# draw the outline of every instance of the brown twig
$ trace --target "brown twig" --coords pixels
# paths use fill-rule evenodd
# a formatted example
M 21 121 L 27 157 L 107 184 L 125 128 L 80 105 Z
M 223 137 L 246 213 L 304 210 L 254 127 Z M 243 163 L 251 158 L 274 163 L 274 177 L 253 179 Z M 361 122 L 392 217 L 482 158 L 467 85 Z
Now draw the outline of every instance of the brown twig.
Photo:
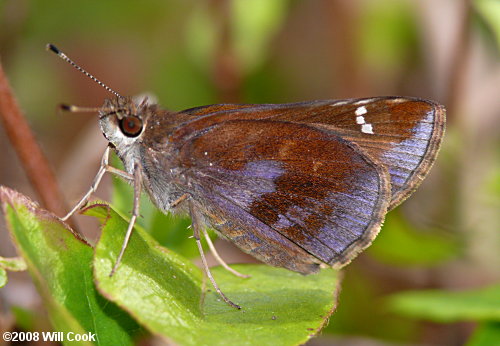
M 340 0 L 332 0 L 323 3 L 324 8 L 329 17 L 330 34 L 333 42 L 330 45 L 333 52 L 332 66 L 335 85 L 340 86 L 333 90 L 332 95 L 336 98 L 347 98 L 364 96 L 367 90 L 364 84 L 360 68 L 361 62 L 356 51 L 355 44 L 352 43 L 356 35 L 356 16 L 358 15 L 359 7 L 355 2 L 344 1 Z
M 447 82 L 447 94 L 445 98 L 445 102 L 447 109 L 447 122 L 449 123 L 454 120 L 460 102 L 463 97 L 463 93 L 470 60 L 471 27 L 472 17 L 472 5 L 470 0 L 464 0 L 463 3 L 462 16 L 460 20 L 459 34 L 453 52 L 453 57 L 450 68 L 449 79 Z
M 220 101 L 223 102 L 241 102 L 241 95 L 242 77 L 238 62 L 234 52 L 234 48 L 232 44 L 231 29 L 231 16 L 230 9 L 231 3 L 227 0 L 212 0 L 213 19 L 219 26 L 219 38 L 216 44 L 215 51 L 215 59 L 213 69 L 213 80 L 218 92 Z
M 62 215 L 66 212 L 67 208 L 52 170 L 40 147 L 36 141 L 34 136 L 16 101 L 0 63 L 0 117 L 7 134 L 22 164 L 28 178 L 41 200 L 44 207 L 58 215 Z

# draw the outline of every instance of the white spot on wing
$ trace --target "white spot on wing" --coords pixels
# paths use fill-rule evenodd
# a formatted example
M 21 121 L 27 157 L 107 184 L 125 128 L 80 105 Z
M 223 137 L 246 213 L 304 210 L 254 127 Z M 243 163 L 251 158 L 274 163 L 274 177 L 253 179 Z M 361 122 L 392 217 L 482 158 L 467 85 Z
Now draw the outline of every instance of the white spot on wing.
M 361 130 L 363 133 L 370 134 L 374 134 L 373 129 L 371 124 L 362 124 Z
M 205 151 L 204 154 L 206 157 L 208 154 L 208 152 Z
M 355 111 L 355 114 L 358 116 L 360 116 L 367 113 L 367 110 L 365 106 L 360 106 L 362 107 L 358 107 Z
M 374 134 L 372 124 L 366 123 L 366 121 L 363 115 L 367 113 L 367 110 L 365 106 L 360 106 L 355 110 L 356 118 L 356 123 L 361 126 L 361 132 L 367 134 Z

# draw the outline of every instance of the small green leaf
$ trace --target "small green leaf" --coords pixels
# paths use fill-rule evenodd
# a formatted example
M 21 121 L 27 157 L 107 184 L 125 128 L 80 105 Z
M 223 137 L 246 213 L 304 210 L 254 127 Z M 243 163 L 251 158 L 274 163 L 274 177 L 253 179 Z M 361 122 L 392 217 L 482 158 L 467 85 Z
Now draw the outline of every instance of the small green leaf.
M 246 279 L 238 278 L 219 267 L 213 269 L 214 277 L 227 296 L 244 308 L 240 311 L 227 306 L 214 291 L 209 281 L 205 283 L 207 294 L 202 294 L 203 278 L 201 270 L 175 253 L 161 247 L 145 232 L 138 228 L 133 234 L 121 263 L 113 277 L 108 277 L 122 245 L 127 222 L 111 209 L 103 206 L 94 206 L 85 212 L 98 217 L 103 224 L 101 238 L 96 246 L 94 265 L 96 279 L 100 292 L 126 310 L 145 327 L 152 332 L 176 343 L 184 345 L 218 345 L 227 344 L 250 345 L 287 345 L 304 343 L 324 326 L 335 307 L 338 282 L 337 271 L 326 269 L 315 275 L 305 276 L 285 270 L 262 265 L 238 265 L 236 269 L 253 277 Z
M 387 73 L 393 73 L 406 65 L 404 64 L 415 56 L 419 47 L 418 34 L 414 12 L 408 3 L 396 0 L 368 3 L 363 8 L 358 19 L 357 34 L 353 44 L 357 44 L 357 58 L 366 64 L 375 71 L 383 69 Z
M 281 27 L 286 17 L 289 4 L 289 0 L 254 0 L 250 1 L 244 0 L 237 0 L 230 3 L 229 14 L 229 25 L 230 49 L 238 63 L 238 67 L 244 75 L 248 75 L 262 65 L 270 51 L 269 46 L 275 34 Z M 214 59 L 217 54 L 218 44 L 223 34 L 219 16 L 215 15 L 210 8 L 211 4 L 204 2 L 200 2 L 194 10 L 187 24 L 186 35 L 189 57 L 198 65 L 207 70 L 212 68 Z
M 167 215 L 158 211 L 154 214 L 149 231 L 150 235 L 163 246 L 166 247 L 187 258 L 196 258 L 199 256 L 199 252 L 195 242 L 192 238 L 193 231 L 188 228 L 191 224 L 189 217 L 171 214 Z M 203 244 L 205 244 L 204 239 L 202 237 Z
M 500 322 L 485 322 L 480 324 L 471 337 L 467 342 L 467 346 L 481 346 L 500 345 Z
M 75 234 L 62 222 L 54 215 L 44 210 L 21 194 L 4 187 L 0 187 L 0 198 L 7 224 L 13 240 L 19 252 L 27 263 L 28 269 L 48 311 L 53 326 L 56 331 L 69 332 L 80 334 L 91 332 L 97 335 L 97 344 L 116 344 L 125 345 L 132 344 L 131 335 L 138 331 L 138 326 L 127 314 L 116 306 L 99 295 L 94 286 L 91 267 L 93 252 L 92 248 L 82 239 Z M 89 344 L 84 341 L 79 344 Z
M 2 268 L 11 271 L 24 271 L 28 268 L 27 267 L 26 263 L 22 257 L 8 258 L 0 257 L 0 268 Z
M 237 0 L 232 2 L 232 13 L 231 17 L 232 23 L 233 44 L 237 60 L 242 66 L 245 72 L 250 72 L 260 65 L 270 52 L 269 45 L 276 32 L 281 28 L 282 24 L 286 17 L 289 1 L 287 0 L 254 0 L 250 1 L 244 0 Z
M 400 345 L 410 344 L 417 338 L 419 327 L 419 322 L 414 320 L 408 319 L 395 314 L 388 314 L 386 309 L 384 309 L 384 302 L 381 298 L 385 293 L 384 281 L 382 281 L 382 285 L 376 280 L 381 278 L 376 274 L 372 276 L 368 272 L 371 270 L 357 261 L 343 270 L 342 288 L 339 299 L 341 303 L 332 317 L 329 325 L 323 332 L 324 334 L 347 335 L 361 335 L 365 338 L 370 338 L 376 340 L 385 340 L 386 343 Z
M 0 268 L 0 288 L 4 287 L 7 283 L 8 281 L 7 272 L 2 268 Z
M 390 310 L 409 317 L 430 320 L 438 322 L 471 321 L 484 321 L 491 320 L 500 321 L 500 286 L 493 286 L 482 289 L 458 292 L 453 292 L 442 290 L 412 291 L 395 294 L 389 298 L 388 302 Z
M 35 312 L 24 308 L 19 306 L 12 306 L 11 311 L 15 318 L 15 322 L 16 326 L 24 331 L 35 331 L 36 321 L 40 321 L 41 316 L 37 315 L 37 313 L 44 313 L 39 310 L 35 313 Z
M 477 12 L 483 19 L 488 25 L 495 36 L 499 48 L 500 46 L 500 2 L 497 0 L 475 0 L 473 3 Z

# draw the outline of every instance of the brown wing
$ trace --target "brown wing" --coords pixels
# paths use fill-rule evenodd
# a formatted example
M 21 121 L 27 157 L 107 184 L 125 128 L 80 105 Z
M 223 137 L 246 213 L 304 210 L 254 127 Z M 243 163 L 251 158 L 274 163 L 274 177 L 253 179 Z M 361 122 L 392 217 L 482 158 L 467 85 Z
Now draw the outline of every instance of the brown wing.
M 205 123 L 215 119 L 199 119 L 206 124 L 201 131 L 196 130 L 201 124 L 191 123 L 174 134 L 175 141 L 182 144 L 179 149 L 180 165 L 184 170 L 190 193 L 205 216 L 207 222 L 242 249 L 266 263 L 304 273 L 313 273 L 321 262 L 338 267 L 348 263 L 362 249 L 369 245 L 379 230 L 390 199 L 389 177 L 385 167 L 377 164 L 356 146 L 338 136 L 334 132 L 305 125 L 279 121 L 261 120 L 230 120 L 209 125 Z

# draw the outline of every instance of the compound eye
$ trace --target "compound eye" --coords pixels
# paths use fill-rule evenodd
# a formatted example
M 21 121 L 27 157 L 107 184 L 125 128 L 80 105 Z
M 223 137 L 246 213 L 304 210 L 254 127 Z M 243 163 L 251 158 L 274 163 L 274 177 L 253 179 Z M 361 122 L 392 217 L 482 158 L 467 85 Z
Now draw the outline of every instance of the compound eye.
M 143 125 L 142 120 L 137 117 L 133 116 L 127 116 L 125 117 L 119 121 L 120 128 L 121 130 L 126 136 L 131 137 L 135 137 L 139 135 L 143 127 Z

